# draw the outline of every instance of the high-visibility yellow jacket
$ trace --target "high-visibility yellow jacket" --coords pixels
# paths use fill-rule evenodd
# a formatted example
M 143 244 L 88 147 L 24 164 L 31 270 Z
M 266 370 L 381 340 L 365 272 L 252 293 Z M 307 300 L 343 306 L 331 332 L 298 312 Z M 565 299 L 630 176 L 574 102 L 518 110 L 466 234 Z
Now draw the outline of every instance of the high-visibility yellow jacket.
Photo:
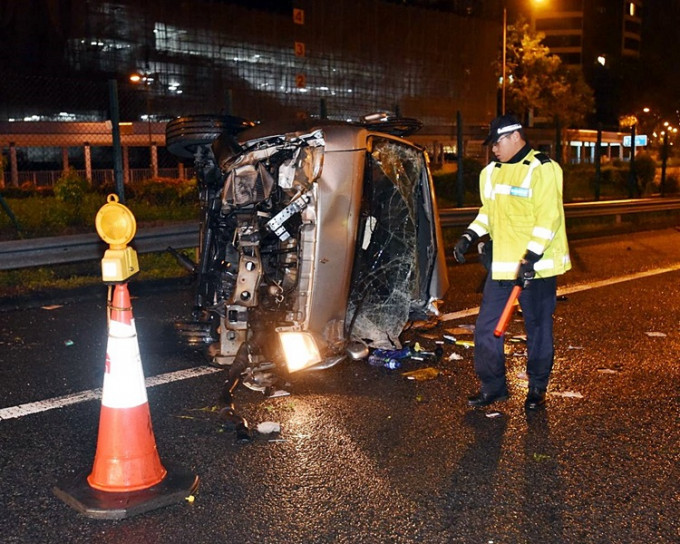
M 493 161 L 483 169 L 480 175 L 480 193 L 482 204 L 478 214 L 469 227 L 480 237 L 488 233 L 493 241 L 493 258 L 491 268 L 492 280 L 511 280 L 516 278 L 520 261 L 528 250 L 543 257 L 535 264 L 536 278 L 561 275 L 571 268 L 565 224 L 563 201 L 563 177 L 561 167 L 546 155 L 530 149 L 526 155 L 516 162 L 504 163 Z

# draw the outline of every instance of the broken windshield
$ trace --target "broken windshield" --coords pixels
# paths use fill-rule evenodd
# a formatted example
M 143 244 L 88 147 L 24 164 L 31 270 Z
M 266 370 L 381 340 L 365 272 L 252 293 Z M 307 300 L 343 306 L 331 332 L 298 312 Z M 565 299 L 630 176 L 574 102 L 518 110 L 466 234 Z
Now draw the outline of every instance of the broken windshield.
M 362 215 L 357 245 L 347 319 L 350 324 L 352 336 L 369 341 L 375 347 L 390 347 L 399 345 L 398 338 L 409 318 L 412 302 L 419 299 L 420 274 L 418 254 L 417 209 L 420 205 L 421 182 L 428 179 L 424 172 L 426 165 L 422 153 L 417 149 L 391 140 L 375 138 L 373 142 L 372 151 L 369 155 L 363 194 Z M 426 246 L 425 251 L 429 253 L 430 248 Z

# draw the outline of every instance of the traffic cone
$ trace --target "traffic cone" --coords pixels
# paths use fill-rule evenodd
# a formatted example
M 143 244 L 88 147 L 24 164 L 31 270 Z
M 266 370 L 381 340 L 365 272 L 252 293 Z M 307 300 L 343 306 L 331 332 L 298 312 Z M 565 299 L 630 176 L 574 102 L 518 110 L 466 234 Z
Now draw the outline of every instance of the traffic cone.
M 97 447 L 92 470 L 86 477 L 82 473 L 70 485 L 54 488 L 55 494 L 65 502 L 88 516 L 103 519 L 120 519 L 183 500 L 193 493 L 198 485 L 198 477 L 179 469 L 167 470 L 160 461 L 153 432 L 140 354 L 127 284 L 116 284 L 110 306 L 108 338 Z
M 137 338 L 127 286 L 123 284 L 115 287 L 110 312 L 109 330 L 97 448 L 93 468 L 87 480 L 93 488 L 105 491 L 134 491 L 150 487 L 160 482 L 167 473 L 161 462 L 156 448 Z

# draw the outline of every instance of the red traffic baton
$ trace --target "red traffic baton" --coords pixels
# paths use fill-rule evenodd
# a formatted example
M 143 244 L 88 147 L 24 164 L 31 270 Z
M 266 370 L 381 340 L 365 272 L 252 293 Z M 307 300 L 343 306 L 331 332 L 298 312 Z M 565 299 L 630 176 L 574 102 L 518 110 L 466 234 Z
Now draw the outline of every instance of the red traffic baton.
M 494 336 L 499 337 L 504 334 L 515 309 L 516 303 L 522 289 L 522 285 L 515 285 L 512 290 L 504 309 L 494 331 Z

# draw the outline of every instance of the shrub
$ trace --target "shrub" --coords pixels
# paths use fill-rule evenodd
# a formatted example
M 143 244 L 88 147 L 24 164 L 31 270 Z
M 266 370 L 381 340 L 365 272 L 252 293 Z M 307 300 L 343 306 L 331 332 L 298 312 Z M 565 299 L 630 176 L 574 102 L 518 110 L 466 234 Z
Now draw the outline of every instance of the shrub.
M 110 194 L 117 194 L 117 190 L 116 185 L 114 181 L 108 181 L 101 184 L 97 187 L 97 193 L 106 196 Z M 125 183 L 123 187 L 124 195 L 126 200 L 135 198 L 135 190 L 133 186 L 129 183 Z
M 479 193 L 479 175 L 484 165 L 478 160 L 471 158 L 463 158 L 463 182 L 465 191 L 464 202 L 465 206 L 474 206 L 480 204 Z M 433 178 L 437 199 L 442 201 L 440 205 L 452 205 L 457 202 L 457 172 L 447 173 L 433 174 Z
M 653 184 L 656 172 L 656 162 L 652 156 L 648 153 L 640 153 L 636 155 L 634 165 L 634 171 L 637 177 L 639 186 L 644 189 Z
M 184 180 L 168 178 L 153 178 L 144 181 L 135 187 L 135 196 L 137 200 L 141 200 L 150 205 L 161 206 L 166 206 L 190 203 L 197 201 L 198 197 L 196 190 L 196 180 Z
M 89 183 L 79 175 L 73 168 L 69 168 L 57 181 L 54 187 L 54 192 L 55 198 L 59 201 L 76 207 L 81 204 L 85 195 L 89 189 Z
M 680 183 L 677 177 L 673 175 L 670 175 L 666 177 L 664 186 L 664 190 L 665 194 L 677 194 L 680 190 Z
M 6 187 L 1 190 L 2 195 L 6 198 L 19 199 L 23 199 L 32 196 L 31 192 L 23 189 L 22 187 L 15 187 L 9 186 L 11 187 Z

